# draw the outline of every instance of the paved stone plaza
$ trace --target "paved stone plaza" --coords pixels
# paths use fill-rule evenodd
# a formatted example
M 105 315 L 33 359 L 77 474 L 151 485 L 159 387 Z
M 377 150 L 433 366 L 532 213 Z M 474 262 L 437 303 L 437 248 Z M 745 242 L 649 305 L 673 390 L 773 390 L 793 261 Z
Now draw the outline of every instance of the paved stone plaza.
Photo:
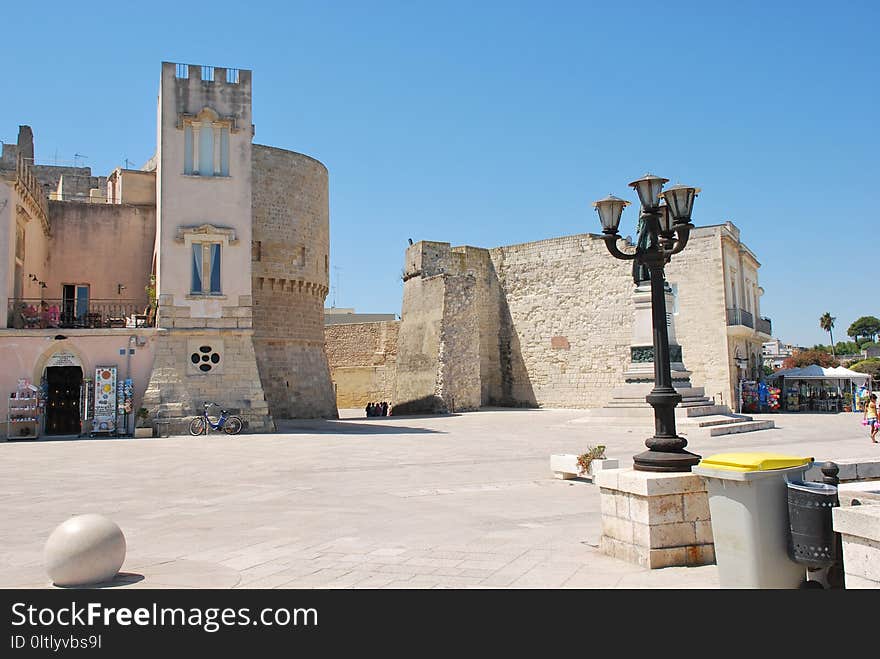
M 363 418 L 363 411 L 340 410 L 340 421 L 282 422 L 277 434 L 146 439 L 45 440 L 0 443 L 0 491 L 6 506 L 0 522 L 0 587 L 46 587 L 42 550 L 50 531 L 70 516 L 95 512 L 113 519 L 125 533 L 129 550 L 117 587 L 328 588 L 718 588 L 717 567 L 646 569 L 601 555 L 596 548 L 600 535 L 599 492 L 589 481 L 556 481 L 549 470 L 550 453 L 579 453 L 589 445 L 605 444 L 607 455 L 627 467 L 650 431 L 590 420 L 583 410 L 489 410 L 452 416 Z M 690 449 L 703 455 L 734 450 L 759 450 L 810 455 L 819 460 L 879 457 L 880 445 L 872 444 L 856 413 L 833 415 L 773 415 L 777 429 L 722 437 L 689 436 Z

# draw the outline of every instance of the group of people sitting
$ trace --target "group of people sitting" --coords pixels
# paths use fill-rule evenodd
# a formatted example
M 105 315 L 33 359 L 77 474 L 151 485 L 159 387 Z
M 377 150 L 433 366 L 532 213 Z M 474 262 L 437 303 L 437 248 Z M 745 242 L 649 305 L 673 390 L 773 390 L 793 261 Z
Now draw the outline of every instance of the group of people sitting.
M 387 402 L 369 402 L 365 409 L 367 417 L 384 416 L 389 416 L 391 412 L 391 408 Z
M 60 310 L 57 304 L 49 305 L 46 301 L 42 301 L 38 307 L 33 304 L 27 305 L 20 303 L 20 312 L 23 323 L 26 328 L 37 327 L 43 328 L 52 327 L 58 327 L 60 323 Z

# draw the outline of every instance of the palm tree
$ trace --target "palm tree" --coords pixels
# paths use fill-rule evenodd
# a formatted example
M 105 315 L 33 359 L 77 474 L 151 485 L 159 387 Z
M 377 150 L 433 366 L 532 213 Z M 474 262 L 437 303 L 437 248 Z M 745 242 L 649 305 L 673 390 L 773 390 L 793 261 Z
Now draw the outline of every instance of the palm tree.
M 834 322 L 836 318 L 831 316 L 829 312 L 825 312 L 820 318 L 820 326 L 823 330 L 828 331 L 830 336 L 831 344 L 832 355 L 835 356 L 833 336 L 832 330 L 834 326 Z

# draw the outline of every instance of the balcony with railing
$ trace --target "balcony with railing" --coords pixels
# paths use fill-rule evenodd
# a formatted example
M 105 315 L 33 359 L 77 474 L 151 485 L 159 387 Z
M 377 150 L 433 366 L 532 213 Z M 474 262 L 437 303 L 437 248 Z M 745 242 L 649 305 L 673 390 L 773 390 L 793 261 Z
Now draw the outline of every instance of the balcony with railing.
M 741 338 L 749 338 L 754 336 L 754 318 L 751 313 L 740 308 L 727 308 L 727 331 L 729 336 Z
M 760 317 L 756 319 L 756 325 L 755 327 L 756 331 L 769 337 L 772 337 L 772 326 L 771 319 L 764 317 Z
M 128 328 L 151 327 L 155 326 L 155 312 L 134 300 L 67 299 L 9 298 L 8 303 L 7 327 L 16 329 L 87 328 Z
M 755 327 L 753 315 L 749 312 L 739 308 L 727 308 L 727 322 L 728 326 L 743 326 L 751 328 Z

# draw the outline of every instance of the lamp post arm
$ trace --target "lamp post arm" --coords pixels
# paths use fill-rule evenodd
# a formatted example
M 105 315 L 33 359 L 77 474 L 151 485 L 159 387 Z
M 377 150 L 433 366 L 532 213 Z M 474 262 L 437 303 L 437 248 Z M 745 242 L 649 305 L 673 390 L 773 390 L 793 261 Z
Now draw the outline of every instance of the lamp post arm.
M 628 254 L 620 250 L 617 246 L 617 241 L 622 238 L 618 234 L 604 234 L 602 237 L 609 252 L 616 258 L 622 260 L 633 260 L 638 256 L 638 252 L 632 254 Z
M 694 228 L 692 223 L 687 223 L 676 228 L 677 235 L 677 239 L 673 248 L 669 254 L 672 255 L 681 252 L 686 246 L 688 242 L 691 228 Z

